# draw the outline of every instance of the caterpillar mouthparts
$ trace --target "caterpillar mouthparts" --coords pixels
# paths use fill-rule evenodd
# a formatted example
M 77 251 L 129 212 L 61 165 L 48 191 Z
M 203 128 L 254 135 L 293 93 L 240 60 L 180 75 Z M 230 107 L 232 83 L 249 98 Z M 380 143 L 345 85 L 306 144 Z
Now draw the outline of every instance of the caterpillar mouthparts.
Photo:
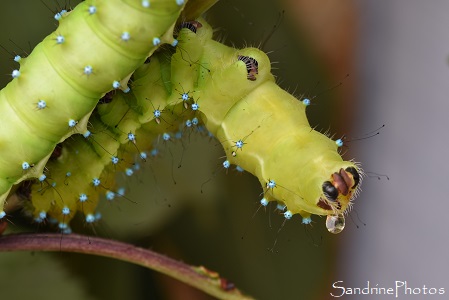
M 345 228 L 345 222 L 343 213 L 347 210 L 356 192 L 361 179 L 359 173 L 355 167 L 349 167 L 345 169 L 341 168 L 338 172 L 334 172 L 331 176 L 331 181 L 325 181 L 322 186 L 324 197 L 320 197 L 317 205 L 321 208 L 334 212 L 327 216 L 326 225 L 329 232 L 334 233 L 339 233 Z

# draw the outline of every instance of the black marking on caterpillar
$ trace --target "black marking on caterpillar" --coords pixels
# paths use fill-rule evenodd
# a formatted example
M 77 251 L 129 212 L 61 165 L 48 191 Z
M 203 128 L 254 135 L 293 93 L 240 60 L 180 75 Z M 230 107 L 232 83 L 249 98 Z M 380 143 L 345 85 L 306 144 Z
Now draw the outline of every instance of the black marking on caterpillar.
M 256 76 L 254 76 L 258 74 L 258 62 L 254 58 L 246 56 L 238 55 L 238 60 L 242 61 L 245 63 L 247 71 L 247 79 L 253 81 L 257 80 L 256 79 Z
M 200 22 L 196 21 L 188 21 L 190 22 L 185 22 L 181 23 L 179 30 L 185 28 L 186 28 L 193 32 L 193 33 L 197 33 L 197 30 L 202 27 L 202 24 Z

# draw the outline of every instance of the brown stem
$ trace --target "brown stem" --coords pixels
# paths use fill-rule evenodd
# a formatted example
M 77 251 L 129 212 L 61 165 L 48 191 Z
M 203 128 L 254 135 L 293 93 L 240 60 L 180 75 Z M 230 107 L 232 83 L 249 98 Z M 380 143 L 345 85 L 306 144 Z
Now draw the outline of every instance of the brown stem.
M 253 298 L 242 295 L 238 289 L 224 279 L 219 277 L 217 273 L 209 271 L 203 267 L 193 267 L 167 257 L 152 251 L 121 242 L 94 237 L 89 237 L 75 234 L 65 235 L 62 239 L 60 234 L 12 234 L 0 236 L 0 252 L 13 251 L 52 251 L 73 252 L 86 254 L 90 254 L 122 260 L 160 272 L 201 290 L 219 299 L 248 300 Z

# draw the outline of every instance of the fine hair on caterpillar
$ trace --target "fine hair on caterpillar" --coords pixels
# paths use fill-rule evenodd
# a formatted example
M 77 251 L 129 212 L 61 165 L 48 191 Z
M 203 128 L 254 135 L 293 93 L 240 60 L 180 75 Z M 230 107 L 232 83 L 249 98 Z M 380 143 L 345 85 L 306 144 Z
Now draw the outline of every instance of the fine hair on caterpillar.
M 264 198 L 268 202 L 275 201 L 287 206 L 283 214 L 286 220 L 299 213 L 307 223 L 312 214 L 328 216 L 328 230 L 336 234 L 344 228 L 344 214 L 358 190 L 361 170 L 354 162 L 343 161 L 334 142 L 309 126 L 305 113 L 305 105 L 276 85 L 267 56 L 257 48 L 234 49 L 212 40 L 212 29 L 203 19 L 183 23 L 177 37 L 176 50 L 164 48 L 153 54 L 145 65 L 146 56 L 139 60 L 143 65 L 134 72 L 132 85 L 122 80 L 125 76 L 109 80 L 110 92 L 106 90 L 98 94 L 99 103 L 96 107 L 83 102 L 76 105 L 85 109 L 77 115 L 72 108 L 46 101 L 46 106 L 33 114 L 62 109 L 65 121 L 59 123 L 57 114 L 46 118 L 52 127 L 44 127 L 33 119 L 43 132 L 54 130 L 53 126 L 63 122 L 65 129 L 46 134 L 56 140 L 50 152 L 36 149 L 34 154 L 47 155 L 43 160 L 26 161 L 33 174 L 25 178 L 39 178 L 45 172 L 49 188 L 42 192 L 39 180 L 31 189 L 30 201 L 33 205 L 35 219 L 43 212 L 58 221 L 60 230 L 65 230 L 77 211 L 83 214 L 87 223 L 93 222 L 99 197 L 103 195 L 106 199 L 124 196 L 114 179 L 116 171 L 131 177 L 141 165 L 137 161 L 144 163 L 156 142 L 171 151 L 168 145 L 182 139 L 187 131 L 209 132 L 222 144 L 226 154 L 227 168 L 234 164 L 239 172 L 244 170 L 256 176 L 262 185 Z M 89 85 L 101 75 L 103 65 L 82 63 L 72 77 L 79 78 Z M 133 42 L 133 37 L 124 39 L 121 30 L 116 37 L 119 46 Z M 59 153 L 49 160 L 55 146 L 61 143 Z M 74 15 L 75 10 L 61 19 L 62 24 Z M 52 44 L 56 48 L 69 42 L 67 38 L 60 46 L 55 39 Z M 90 9 L 86 6 L 83 17 L 89 17 Z M 33 108 L 37 106 L 38 100 L 32 99 Z
M 20 67 L 12 72 L 13 81 L 0 94 L 3 113 L 10 118 L 3 118 L 1 127 L 16 126 L 21 133 L 21 138 L 17 138 L 12 134 L 7 135 L 3 129 L 2 142 L 8 145 L 10 151 L 3 154 L 2 169 L 3 173 L 0 178 L 1 208 L 13 184 L 32 177 L 42 177 L 44 168 L 53 148 L 68 137 L 77 132 L 84 132 L 91 113 L 101 95 L 113 89 L 122 88 L 126 90 L 126 82 L 129 75 L 162 41 L 175 42 L 171 36 L 172 29 L 182 7 L 183 1 L 164 2 L 154 1 L 151 9 L 145 4 L 137 1 L 129 6 L 124 6 L 119 0 L 105 2 L 85 1 L 70 12 L 63 12 L 55 19 L 59 21 L 59 28 L 44 40 L 28 57 L 19 59 Z M 131 22 L 114 17 L 114 13 L 126 13 L 128 16 L 138 22 L 149 16 L 150 27 L 141 26 L 140 36 L 133 35 L 136 31 Z M 14 113 L 9 113 L 11 108 L 17 111 L 22 110 L 29 127 L 37 131 L 39 136 L 31 135 L 29 129 L 17 122 L 18 116 Z M 89 35 L 89 43 L 83 46 L 91 46 L 97 51 L 102 53 L 104 57 L 92 57 L 92 50 L 77 47 L 77 41 Z M 64 97 L 66 101 L 62 103 L 43 89 L 40 80 L 49 82 L 55 86 L 54 94 Z M 74 204 L 69 207 L 64 203 L 58 209 L 64 221 L 71 217 L 75 209 Z M 133 58 L 121 56 L 125 52 L 127 47 L 135 53 Z M 151 10 L 158 10 L 162 7 L 166 10 L 155 19 Z M 53 60 L 50 66 L 42 55 L 45 51 L 45 57 Z M 25 99 L 16 110 L 18 98 Z M 142 43 L 149 36 L 153 44 Z M 22 141 L 28 141 L 28 147 L 19 146 Z M 61 63 L 65 58 L 69 58 L 70 64 Z M 84 20 L 91 23 L 89 28 L 85 26 Z M 26 112 L 27 107 L 32 107 L 34 111 Z M 97 39 L 101 31 L 103 40 Z M 128 29 L 123 30 L 123 20 Z M 73 31 L 70 26 L 79 27 Z M 65 106 L 67 102 L 74 106 Z M 111 43 L 104 43 L 108 38 Z M 71 99 L 78 99 L 72 103 Z M 20 83 L 21 89 L 17 88 Z
M 336 142 L 339 147 L 341 147 L 347 144 L 348 143 L 356 141 L 360 141 L 372 138 L 380 134 L 380 132 L 386 125 L 384 124 L 379 127 L 373 130 L 362 134 L 361 136 L 357 137 L 353 137 L 349 138 L 345 135 L 342 136 L 342 138 L 337 139 Z
M 341 204 L 336 204 L 336 206 L 335 207 L 330 205 L 325 206 L 326 209 L 334 211 L 336 210 L 340 210 L 342 208 Z M 340 189 L 344 190 L 343 191 L 343 193 L 347 193 L 347 187 L 346 189 L 341 186 L 342 183 L 340 181 Z M 343 175 L 339 175 L 337 174 L 339 173 L 334 173 L 338 175 L 336 175 L 332 176 L 335 178 L 340 179 L 340 177 Z M 345 174 L 346 170 L 340 170 L 339 174 Z M 355 184 L 350 186 L 352 188 L 356 186 Z M 322 203 L 326 203 L 326 201 L 321 201 Z M 349 175 L 349 177 L 354 176 L 356 175 Z M 236 153 L 234 152 L 236 151 L 232 151 L 232 154 Z M 290 213 L 288 213 L 287 216 L 290 216 Z M 351 170 L 352 172 L 352 168 L 347 170 Z M 344 183 L 347 184 L 351 184 L 349 183 Z M 233 139 L 229 139 L 227 140 L 231 140 Z M 321 202 L 320 205 L 322 205 Z M 334 200 L 336 199 L 331 199 Z M 332 218 L 331 221 L 333 220 Z M 231 146 L 230 148 L 232 148 Z M 232 156 L 234 156 L 233 154 Z M 289 190 L 288 188 L 287 190 Z M 331 224 L 330 226 L 332 226 Z

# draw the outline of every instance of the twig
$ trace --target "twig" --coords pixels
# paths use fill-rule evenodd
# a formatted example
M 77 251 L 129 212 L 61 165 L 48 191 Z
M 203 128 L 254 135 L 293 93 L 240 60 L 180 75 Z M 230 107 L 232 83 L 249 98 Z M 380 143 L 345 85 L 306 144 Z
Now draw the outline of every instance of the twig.
M 152 251 L 121 242 L 94 237 L 89 237 L 76 234 L 65 235 L 61 240 L 61 234 L 12 234 L 0 236 L 0 252 L 13 251 L 53 251 L 72 252 L 95 255 L 112 258 L 132 263 L 138 265 L 160 272 L 201 290 L 219 299 L 246 300 L 254 299 L 241 294 L 239 290 L 235 288 L 233 284 L 222 278 L 216 273 L 208 270 L 203 267 L 193 267 L 167 257 Z

